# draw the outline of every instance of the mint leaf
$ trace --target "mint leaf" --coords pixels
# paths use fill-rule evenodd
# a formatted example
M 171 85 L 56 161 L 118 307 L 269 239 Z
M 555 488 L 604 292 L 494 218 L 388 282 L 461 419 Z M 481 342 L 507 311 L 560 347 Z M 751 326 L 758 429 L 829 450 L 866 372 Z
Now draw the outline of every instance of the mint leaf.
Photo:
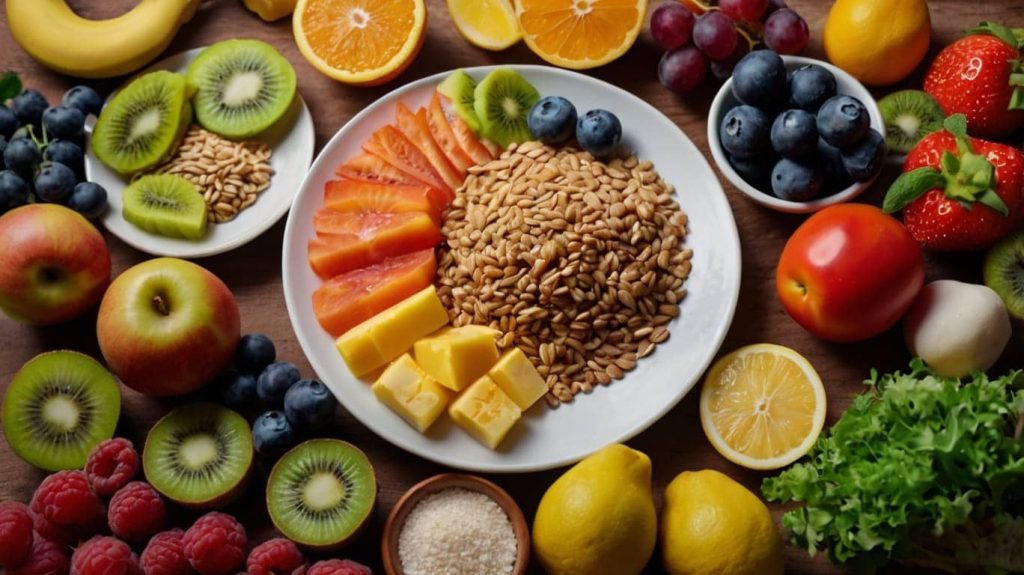
M 5 71 L 0 77 L 0 103 L 3 103 L 17 95 L 22 91 L 22 84 L 18 75 L 12 71 Z
M 883 201 L 882 208 L 886 213 L 894 213 L 903 209 L 923 194 L 932 189 L 945 187 L 946 179 L 937 169 L 927 167 L 923 167 L 900 175 L 894 182 L 888 191 Z

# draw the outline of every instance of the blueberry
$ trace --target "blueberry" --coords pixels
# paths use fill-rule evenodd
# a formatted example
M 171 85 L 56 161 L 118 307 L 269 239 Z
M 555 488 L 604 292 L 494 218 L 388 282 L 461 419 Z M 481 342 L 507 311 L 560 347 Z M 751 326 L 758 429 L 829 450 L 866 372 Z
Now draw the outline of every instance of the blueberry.
M 27 182 L 15 172 L 8 170 L 0 171 L 0 214 L 17 207 L 23 205 L 28 202 L 30 192 L 30 188 Z
M 884 137 L 873 129 L 869 129 L 867 135 L 855 146 L 842 152 L 842 162 L 848 174 L 857 182 L 865 182 L 870 180 L 878 173 L 881 168 L 886 149 Z
M 106 210 L 108 206 L 107 199 L 107 191 L 101 186 L 93 182 L 81 182 L 76 185 L 67 201 L 68 207 L 89 219 L 94 219 L 100 217 Z M 255 377 L 252 385 L 255 387 Z
M 262 455 L 270 457 L 275 457 L 283 453 L 295 444 L 295 433 L 283 412 L 275 410 L 271 410 L 262 414 L 255 419 L 252 430 L 255 450 Z
M 82 85 L 78 85 L 68 90 L 64 95 L 62 99 L 62 105 L 78 109 L 85 116 L 91 115 L 98 116 L 103 106 L 103 100 L 95 90 L 88 86 Z
M 570 101 L 563 97 L 549 96 L 538 101 L 531 109 L 527 118 L 530 131 L 535 138 L 547 144 L 558 144 L 564 142 L 573 136 L 578 117 L 576 109 Z
M 783 158 L 775 165 L 772 171 L 771 180 L 772 193 L 783 200 L 802 202 L 811 200 L 817 197 L 821 191 L 822 179 L 820 172 L 812 166 L 795 162 L 789 159 Z
M 4 169 L 6 168 L 5 163 L 3 157 L 4 152 L 8 144 L 8 140 L 6 136 L 0 135 L 0 170 Z
M 61 106 L 47 108 L 44 112 L 42 118 L 42 123 L 44 128 L 51 138 L 70 140 L 80 138 L 84 130 L 85 120 L 85 116 L 76 108 Z
M 823 181 L 822 186 L 824 195 L 829 195 L 840 191 L 852 185 L 853 181 L 843 164 L 842 152 L 838 149 L 819 138 L 817 146 L 817 152 L 822 173 Z
M 20 125 L 16 115 L 8 108 L 0 103 L 0 136 L 4 136 L 6 138 L 10 138 Z
M 42 161 L 42 156 L 35 142 L 30 138 L 17 138 L 8 143 L 4 151 L 4 163 L 7 168 L 16 172 L 20 175 L 27 181 L 32 180 L 37 169 Z
M 762 190 L 766 190 L 770 189 L 770 177 L 772 169 L 778 158 L 771 154 L 759 154 L 751 158 L 740 158 L 729 155 L 728 158 L 730 164 L 736 173 L 755 189 Z
M 762 153 L 768 148 L 771 120 L 764 112 L 757 108 L 747 105 L 740 105 L 728 110 L 719 128 L 719 135 L 722 146 L 731 156 L 742 158 L 750 158 Z
M 816 113 L 824 102 L 836 95 L 837 91 L 836 79 L 832 73 L 819 65 L 805 65 L 790 74 L 788 82 L 791 102 L 794 106 L 812 113 Z
M 255 333 L 253 334 L 246 334 L 241 337 L 235 352 L 234 363 L 236 368 L 247 373 L 258 374 L 275 360 L 276 352 L 275 347 L 271 339 L 263 334 Z
M 313 380 L 301 380 L 291 387 L 286 394 L 284 400 L 284 410 L 287 418 L 295 429 L 316 431 L 326 428 L 333 421 L 337 400 L 323 383 Z
M 817 127 L 820 134 L 829 144 L 841 149 L 846 149 L 855 145 L 861 141 L 869 130 L 870 120 L 867 110 L 859 100 L 849 96 L 841 95 L 832 97 L 823 104 L 817 114 Z
M 603 157 L 612 153 L 621 141 L 622 129 L 619 119 L 611 112 L 601 109 L 595 109 L 589 111 L 577 120 L 576 135 L 582 148 L 596 157 Z
M 242 373 L 235 370 L 227 370 L 218 378 L 220 395 L 221 399 L 226 406 L 236 410 L 243 410 L 258 403 L 256 376 L 248 373 Z
M 22 92 L 13 98 L 11 102 L 11 108 L 21 125 L 41 125 L 42 116 L 44 111 L 49 107 L 49 104 L 44 96 L 40 92 L 30 89 Z
M 79 176 L 83 175 L 84 167 L 84 153 L 82 148 L 77 144 L 69 140 L 54 140 L 49 143 L 43 152 L 43 160 L 60 163 L 71 168 Z
M 280 404 L 283 400 L 286 393 L 291 386 L 301 379 L 301 375 L 297 367 L 289 362 L 275 362 L 268 365 L 259 375 L 257 381 L 257 392 L 260 399 L 265 402 L 276 404 Z
M 756 50 L 743 57 L 736 65 L 733 71 L 732 92 L 739 101 L 765 110 L 770 110 L 778 108 L 788 100 L 787 93 L 786 71 L 782 60 L 777 53 L 768 50 Z
M 53 203 L 64 203 L 71 194 L 77 183 L 77 179 L 72 169 L 60 163 L 51 162 L 43 164 L 42 168 L 36 176 L 34 182 L 34 189 L 37 196 L 41 201 Z
M 808 112 L 800 109 L 793 109 L 782 113 L 777 117 L 772 125 L 770 138 L 773 149 L 783 157 L 797 160 L 813 156 L 816 150 L 818 135 L 815 116 Z

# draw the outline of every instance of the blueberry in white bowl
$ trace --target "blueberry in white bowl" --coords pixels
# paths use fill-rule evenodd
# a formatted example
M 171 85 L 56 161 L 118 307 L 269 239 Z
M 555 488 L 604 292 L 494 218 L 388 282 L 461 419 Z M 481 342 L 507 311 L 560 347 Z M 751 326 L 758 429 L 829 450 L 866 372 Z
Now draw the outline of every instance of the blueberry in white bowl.
M 791 104 L 795 107 L 805 110 L 811 113 L 817 113 L 822 104 L 837 94 L 837 85 L 835 76 L 823 67 L 818 65 L 811 64 L 800 67 L 789 74 L 788 81 Z
M 784 158 L 778 161 L 772 171 L 771 179 L 772 193 L 781 199 L 791 201 L 804 202 L 815 199 L 821 193 L 822 179 L 820 171 L 813 165 L 798 162 Z
M 754 106 L 764 110 L 771 110 L 779 107 L 788 101 L 787 75 L 783 61 L 779 55 L 769 50 L 756 50 L 746 55 L 738 62 L 733 70 L 732 91 L 737 100 L 742 103 Z
M 560 144 L 572 138 L 575 132 L 578 116 L 576 108 L 568 99 L 558 96 L 549 96 L 541 99 L 530 110 L 527 119 L 531 134 L 538 140 L 546 144 Z
M 817 112 L 817 128 L 822 137 L 830 144 L 840 149 L 845 149 L 859 143 L 866 135 L 870 127 L 870 119 L 867 110 L 861 101 L 856 98 L 845 95 L 838 95 L 826 101 Z
M 758 108 L 747 105 L 739 105 L 728 111 L 719 128 L 719 135 L 722 146 L 731 156 L 738 158 L 750 158 L 762 154 L 768 149 L 771 126 L 771 120 L 767 114 Z
M 873 178 L 880 171 L 886 150 L 885 138 L 878 132 L 870 128 L 867 133 L 860 142 L 842 152 L 842 163 L 849 176 L 858 182 L 864 182 Z
M 772 125 L 770 137 L 772 147 L 781 157 L 797 160 L 811 158 L 817 153 L 817 143 L 819 138 L 815 116 L 803 109 L 790 109 L 777 116 Z
M 843 163 L 842 151 L 819 138 L 817 146 L 818 159 L 822 174 L 823 195 L 833 194 L 850 186 L 854 183 Z

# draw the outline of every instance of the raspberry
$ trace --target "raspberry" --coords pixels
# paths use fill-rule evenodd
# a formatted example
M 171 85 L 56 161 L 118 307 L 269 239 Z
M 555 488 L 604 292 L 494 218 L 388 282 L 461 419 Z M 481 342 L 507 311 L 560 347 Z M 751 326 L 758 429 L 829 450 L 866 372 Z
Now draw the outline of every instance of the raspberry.
M 33 531 L 33 522 L 27 507 L 19 502 L 8 501 L 0 503 L 0 567 L 14 568 L 24 563 L 32 546 L 34 536 Z
M 51 523 L 77 530 L 89 531 L 103 524 L 104 511 L 101 503 L 91 488 L 85 474 L 80 471 L 62 471 L 44 478 L 33 496 L 30 507 L 33 512 L 42 516 Z
M 141 575 L 142 572 L 136 557 L 129 546 L 124 542 L 111 536 L 97 536 L 82 544 L 74 551 L 71 562 L 72 566 L 72 575 Z
M 293 571 L 292 571 L 291 575 L 307 575 L 307 566 L 304 564 L 297 568 Z
M 345 559 L 331 559 L 316 563 L 307 570 L 306 575 L 373 575 L 370 568 L 357 562 Z
M 129 440 L 122 438 L 115 438 L 103 441 L 93 448 L 88 457 L 85 468 L 85 472 L 93 488 L 98 495 L 105 497 L 111 496 L 134 478 L 140 467 L 139 457 L 132 444 Z
M 257 546 L 250 552 L 247 562 L 247 569 L 248 575 L 285 575 L 290 574 L 295 570 L 304 565 L 304 559 L 302 553 L 292 541 L 282 538 L 275 538 L 267 541 Z
M 166 512 L 164 503 L 159 494 L 147 483 L 140 481 L 136 481 L 127 484 L 115 494 L 110 501 L 107 518 L 110 528 L 113 534 L 128 541 L 144 541 L 156 533 L 163 527 L 166 517 Z
M 174 529 L 157 534 L 152 537 L 142 554 L 140 563 L 145 575 L 190 575 L 194 572 L 184 554 L 182 542 L 183 531 L 179 529 Z
M 39 513 L 31 512 L 35 534 L 40 538 L 46 539 L 62 547 L 68 547 L 75 543 L 78 539 L 74 529 L 51 522 Z
M 199 518 L 185 533 L 182 540 L 185 554 L 193 568 L 201 575 L 227 575 L 232 573 L 243 565 L 246 557 L 247 537 L 244 527 L 232 516 L 218 512 L 211 512 Z
M 6 570 L 7 575 L 68 575 L 70 564 L 68 558 L 64 551 L 64 547 L 41 537 L 35 537 L 28 558 L 19 568 Z

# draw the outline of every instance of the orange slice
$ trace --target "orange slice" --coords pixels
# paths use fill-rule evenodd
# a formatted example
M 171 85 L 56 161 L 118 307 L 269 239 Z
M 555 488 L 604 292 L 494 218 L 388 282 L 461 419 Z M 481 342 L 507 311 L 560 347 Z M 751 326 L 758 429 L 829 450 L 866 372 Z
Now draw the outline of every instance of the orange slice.
M 517 0 L 517 15 L 525 42 L 533 52 L 548 62 L 557 66 L 574 69 L 585 69 L 604 65 L 620 57 L 634 44 L 643 25 L 647 9 L 647 0 Z
M 424 38 L 427 14 L 424 0 L 299 0 L 293 16 L 293 29 L 296 42 L 301 53 L 320 72 L 338 81 L 353 85 L 372 86 L 389 81 L 405 70 L 419 52 Z

